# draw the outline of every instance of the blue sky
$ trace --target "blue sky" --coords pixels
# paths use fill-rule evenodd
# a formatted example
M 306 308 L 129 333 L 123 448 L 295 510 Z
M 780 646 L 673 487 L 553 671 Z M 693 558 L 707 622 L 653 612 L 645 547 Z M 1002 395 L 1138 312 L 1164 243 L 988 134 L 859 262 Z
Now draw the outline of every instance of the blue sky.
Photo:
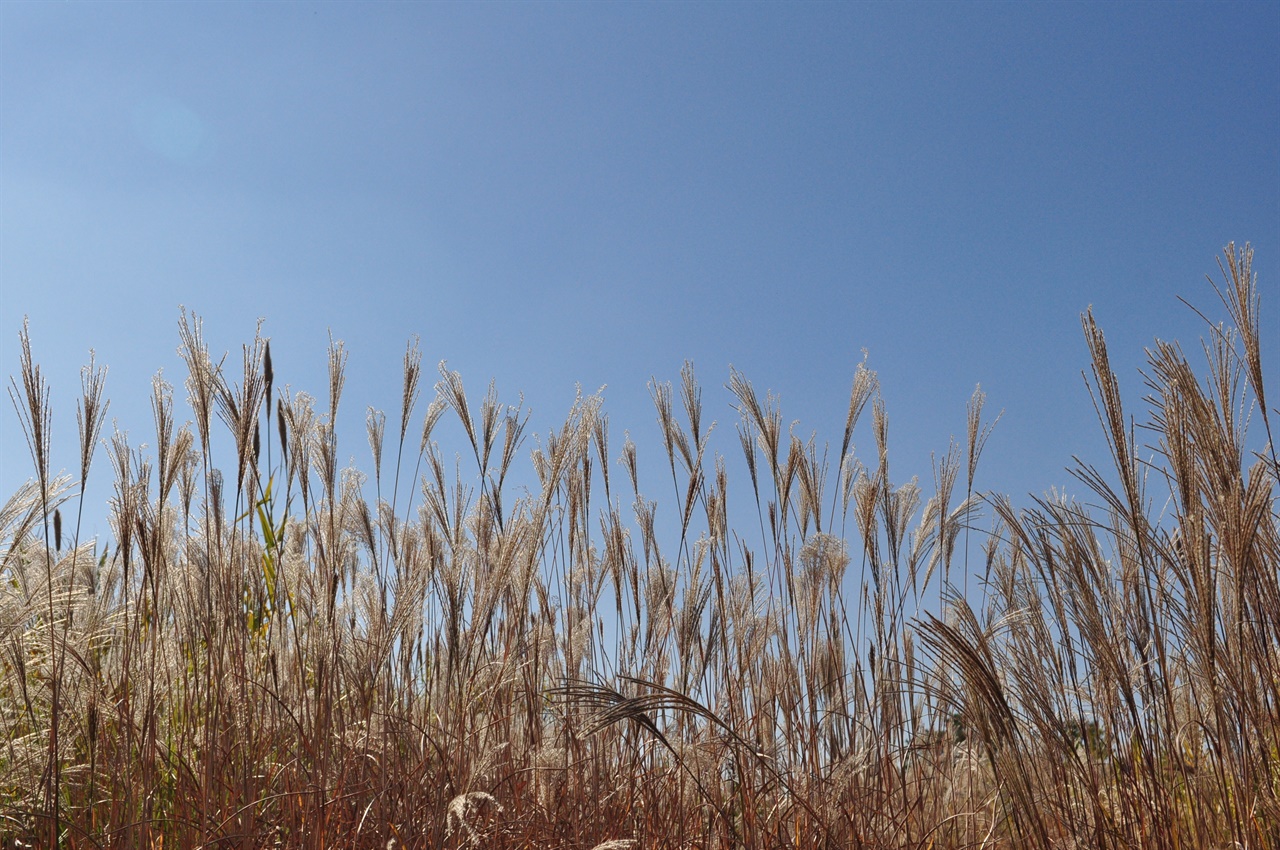
M 368 468 L 362 421 L 366 405 L 397 409 L 404 342 L 419 333 L 426 364 L 447 359 L 478 395 L 492 377 L 507 402 L 523 392 L 539 434 L 562 419 L 578 385 L 605 393 L 617 447 L 627 428 L 654 464 L 660 451 L 647 379 L 677 380 L 682 361 L 694 360 L 720 433 L 713 447 L 737 460 L 726 381 L 730 363 L 781 397 L 785 419 L 838 445 L 851 378 L 865 348 L 884 385 L 894 477 L 930 479 L 929 455 L 963 432 L 966 399 L 981 382 L 991 412 L 1006 411 L 986 454 L 979 485 L 1023 495 L 1067 486 L 1072 453 L 1106 461 L 1080 371 L 1088 366 L 1078 316 L 1093 304 L 1139 418 L 1142 351 L 1156 336 L 1194 342 L 1204 327 L 1177 299 L 1215 307 L 1205 276 L 1227 241 L 1253 242 L 1267 316 L 1280 306 L 1280 4 L 483 4 L 0 3 L 0 374 L 16 374 L 22 317 L 53 389 L 56 469 L 75 467 L 74 403 L 89 348 L 107 365 L 111 415 L 137 442 L 150 441 L 149 378 L 160 367 L 179 388 L 185 374 L 176 355 L 179 304 L 200 313 L 213 348 L 237 352 L 263 316 L 280 384 L 322 395 L 329 332 L 350 350 L 343 453 Z M 6 495 L 31 473 L 15 416 L 9 406 L 0 417 L 0 486 Z M 1263 354 L 1274 363 L 1280 323 L 1266 325 Z M 867 427 L 855 441 L 872 454 Z

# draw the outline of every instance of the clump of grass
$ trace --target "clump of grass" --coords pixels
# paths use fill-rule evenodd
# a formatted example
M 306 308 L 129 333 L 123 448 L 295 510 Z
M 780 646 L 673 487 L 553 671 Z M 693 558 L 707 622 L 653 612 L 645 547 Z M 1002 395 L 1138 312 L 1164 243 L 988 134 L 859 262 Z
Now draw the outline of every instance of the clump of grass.
M 887 414 L 873 370 L 857 366 L 838 455 L 784 430 L 779 403 L 734 370 L 728 380 L 748 488 L 729 489 L 729 461 L 715 452 L 691 365 L 677 385 L 651 385 L 666 464 L 649 482 L 629 436 L 615 457 L 600 397 L 579 397 L 560 426 L 528 445 L 524 404 L 503 405 L 493 386 L 477 402 L 445 365 L 423 411 L 420 348 L 406 347 L 401 410 L 366 417 L 372 470 L 339 469 L 336 415 L 345 388 L 345 349 L 331 343 L 327 400 L 276 387 L 269 342 L 256 334 L 235 373 L 209 354 L 198 318 L 183 313 L 178 325 L 192 422 L 177 426 L 173 388 L 157 377 L 153 389 L 155 451 L 146 454 L 117 432 L 106 443 L 114 478 L 111 545 L 80 539 L 82 496 L 105 414 L 104 373 L 90 362 L 80 404 L 80 479 L 50 474 L 50 402 L 25 326 L 12 397 L 32 452 L 35 476 L 0 508 L 0 832 L 4 846 L 137 847 L 835 848 L 840 847 L 1265 847 L 1280 844 L 1280 475 L 1264 393 L 1258 296 L 1249 250 L 1228 246 L 1217 287 L 1230 324 L 1210 326 L 1200 375 L 1177 344 L 1157 343 L 1148 354 L 1148 424 L 1135 429 L 1094 316 L 1084 315 L 1093 397 L 1112 457 L 1106 470 L 1081 460 L 1074 471 L 1093 504 L 1053 494 L 1023 506 L 976 488 L 976 468 L 991 429 L 980 390 L 966 412 L 966 437 L 934 462 L 932 493 L 889 468 Z M 472 468 L 449 472 L 434 430 L 445 415 L 458 417 Z M 530 487 L 518 488 L 520 456 L 531 447 Z M 232 437 L 229 455 L 212 449 L 218 421 Z M 1266 446 L 1252 452 L 1247 427 L 1260 421 Z M 853 439 L 869 428 L 872 454 L 859 456 Z M 69 540 L 62 518 L 75 505 Z

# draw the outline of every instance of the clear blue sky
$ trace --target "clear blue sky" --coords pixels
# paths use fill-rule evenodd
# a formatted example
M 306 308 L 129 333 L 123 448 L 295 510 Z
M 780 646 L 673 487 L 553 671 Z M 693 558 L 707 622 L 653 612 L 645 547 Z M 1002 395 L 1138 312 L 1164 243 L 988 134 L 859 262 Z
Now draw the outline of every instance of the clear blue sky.
M 1092 303 L 1139 417 L 1141 349 L 1157 336 L 1193 342 L 1203 328 L 1176 296 L 1214 307 L 1205 276 L 1228 240 L 1254 243 L 1267 317 L 1263 351 L 1275 370 L 1280 330 L 1280 4 L 532 4 L 34 3 L 0 2 L 0 375 L 16 374 L 20 323 L 29 315 L 35 353 L 53 384 L 56 468 L 75 468 L 74 403 L 89 348 L 107 365 L 111 414 L 136 442 L 150 442 L 149 377 L 162 366 L 183 397 L 176 328 L 180 303 L 201 314 L 212 346 L 237 353 L 264 316 L 278 380 L 321 397 L 329 330 L 350 349 L 343 454 L 368 467 L 362 420 L 367 404 L 396 410 L 404 343 L 419 333 L 427 365 L 446 358 L 478 395 L 491 377 L 507 401 L 523 391 L 539 434 L 565 414 L 578 382 L 590 392 L 604 384 L 617 447 L 625 427 L 654 462 L 660 450 L 645 381 L 676 378 L 685 358 L 695 361 L 724 454 L 737 455 L 726 381 L 730 363 L 782 397 L 784 416 L 838 446 L 851 377 L 865 347 L 885 387 L 894 478 L 929 477 L 929 455 L 963 432 L 965 402 L 978 382 L 1004 418 L 989 446 L 980 485 L 1026 495 L 1065 485 L 1072 453 L 1106 461 L 1080 373 L 1088 365 L 1078 315 Z M 6 497 L 30 472 L 16 418 L 7 402 L 0 416 L 0 484 Z M 863 455 L 875 450 L 867 428 L 856 440 Z M 646 489 L 665 500 L 670 491 L 655 477 Z M 100 453 L 96 473 L 104 487 L 110 470 Z

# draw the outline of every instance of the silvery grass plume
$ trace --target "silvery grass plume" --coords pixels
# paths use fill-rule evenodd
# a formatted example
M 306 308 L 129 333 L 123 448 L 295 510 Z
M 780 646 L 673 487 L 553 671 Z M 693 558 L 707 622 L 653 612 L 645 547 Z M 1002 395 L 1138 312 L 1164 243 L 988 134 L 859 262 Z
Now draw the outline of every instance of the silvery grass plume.
M 479 847 L 484 836 L 473 823 L 486 811 L 491 818 L 503 814 L 504 809 L 492 795 L 486 792 L 468 792 L 452 798 L 446 809 L 446 838 L 457 832 L 464 837 L 470 847 Z

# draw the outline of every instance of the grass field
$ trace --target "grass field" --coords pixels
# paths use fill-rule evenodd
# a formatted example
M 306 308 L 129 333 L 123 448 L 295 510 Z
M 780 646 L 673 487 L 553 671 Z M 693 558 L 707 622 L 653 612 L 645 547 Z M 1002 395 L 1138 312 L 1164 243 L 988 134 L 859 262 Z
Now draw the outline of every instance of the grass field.
M 255 338 L 234 370 L 213 361 L 194 318 L 179 323 L 190 413 L 175 414 L 173 388 L 156 379 L 152 450 L 106 435 L 102 370 L 84 371 L 79 479 L 50 476 L 48 393 L 23 330 L 22 370 L 11 387 L 32 454 L 32 479 L 0 511 L 0 842 L 4 847 L 447 848 L 1263 848 L 1280 846 L 1280 481 L 1259 347 L 1258 294 L 1249 249 L 1227 248 L 1216 279 L 1224 325 L 1210 326 L 1194 366 L 1176 344 L 1151 349 L 1146 400 L 1121 400 L 1101 329 L 1084 316 L 1095 403 L 1112 457 L 1076 470 L 1083 498 L 1045 497 L 1021 508 L 1008 497 L 974 491 L 974 474 L 991 425 L 978 392 L 970 404 L 966 439 L 940 454 L 930 490 L 889 479 L 878 379 L 864 366 L 854 374 L 846 429 L 828 449 L 789 435 L 778 407 L 736 372 L 729 379 L 748 476 L 730 485 L 725 461 L 711 452 L 695 375 L 651 388 L 665 436 L 661 506 L 640 496 L 635 444 L 617 445 L 597 397 L 581 397 L 557 431 L 533 438 L 522 410 L 466 394 L 457 375 L 444 370 L 429 401 L 416 348 L 406 351 L 403 398 L 391 416 L 369 416 L 370 470 L 341 469 L 333 418 L 343 394 L 345 352 L 333 346 L 322 398 L 275 388 L 268 343 Z M 80 480 L 113 474 L 112 544 L 82 538 Z M 466 442 L 445 452 L 432 438 L 441 418 L 457 417 Z M 212 430 L 228 429 L 237 452 L 215 458 Z M 849 450 L 855 427 L 876 450 L 861 459 Z M 753 506 L 747 527 L 732 527 L 743 505 Z M 452 472 L 458 450 L 472 465 Z

